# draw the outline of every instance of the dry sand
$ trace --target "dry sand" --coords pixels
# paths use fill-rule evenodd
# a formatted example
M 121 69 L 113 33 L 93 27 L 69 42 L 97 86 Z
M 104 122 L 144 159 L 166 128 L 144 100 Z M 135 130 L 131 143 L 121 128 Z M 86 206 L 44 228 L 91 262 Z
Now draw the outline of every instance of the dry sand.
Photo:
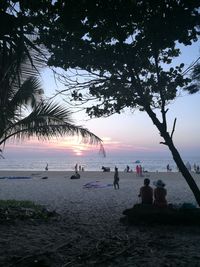
M 57 211 L 60 215 L 59 219 L 46 222 L 17 222 L 11 225 L 0 225 L 0 266 L 59 266 L 131 266 L 200 266 L 200 229 L 196 227 L 154 226 L 148 227 L 143 225 L 139 226 L 123 226 L 119 221 L 123 210 L 130 207 L 139 201 L 137 195 L 145 177 L 139 177 L 132 173 L 119 173 L 120 179 L 120 190 L 114 190 L 112 186 L 87 189 L 83 187 L 85 183 L 98 181 L 101 185 L 113 184 L 113 173 L 93 172 L 81 172 L 81 179 L 75 180 L 69 179 L 73 172 L 20 172 L 0 171 L 0 177 L 11 177 L 28 176 L 32 179 L 0 179 L 0 199 L 31 200 Z M 150 178 L 151 182 L 161 178 L 165 183 L 168 193 L 167 200 L 171 203 L 195 202 L 193 195 L 181 174 L 171 172 L 169 173 L 146 173 L 144 176 Z M 200 187 L 200 175 L 194 174 L 195 181 Z M 49 179 L 41 179 L 47 175 Z

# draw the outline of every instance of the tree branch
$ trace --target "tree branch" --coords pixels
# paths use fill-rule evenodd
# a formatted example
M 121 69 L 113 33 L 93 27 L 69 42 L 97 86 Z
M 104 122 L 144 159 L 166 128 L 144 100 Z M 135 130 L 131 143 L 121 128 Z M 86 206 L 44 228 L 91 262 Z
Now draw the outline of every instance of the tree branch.
M 158 50 L 157 52 L 155 48 L 153 54 L 155 62 L 156 72 L 157 77 L 158 87 L 160 93 L 161 101 L 161 114 L 162 112 L 163 125 L 166 131 L 167 131 L 166 115 L 165 106 L 165 98 L 164 98 L 160 83 L 159 67 L 158 62 Z
M 176 120 L 178 119 L 175 118 L 172 131 L 171 136 L 171 140 L 172 138 L 175 130 Z

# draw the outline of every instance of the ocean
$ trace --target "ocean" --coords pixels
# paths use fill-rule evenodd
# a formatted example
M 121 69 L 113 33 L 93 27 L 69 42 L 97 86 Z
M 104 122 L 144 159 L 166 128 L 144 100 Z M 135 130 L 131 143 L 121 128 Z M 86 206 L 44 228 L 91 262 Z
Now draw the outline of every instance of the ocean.
M 0 159 L 0 170 L 15 170 L 22 171 L 20 170 L 29 171 L 41 171 L 45 169 L 47 162 L 48 164 L 49 171 L 73 171 L 76 164 L 79 166 L 83 167 L 85 171 L 102 171 L 102 166 L 110 167 L 112 172 L 116 165 L 120 171 L 124 171 L 127 165 L 129 166 L 131 170 L 135 171 L 136 165 L 141 165 L 144 170 L 151 172 L 166 172 L 166 167 L 168 163 L 173 171 L 178 171 L 175 163 L 172 158 L 166 157 L 159 158 L 153 157 L 149 157 L 147 158 L 143 157 L 139 158 L 127 157 L 106 157 L 104 158 L 100 156 L 94 157 L 79 156 L 75 157 L 69 157 L 64 158 L 32 158 L 34 159 L 28 158 L 22 159 L 18 158 L 12 159 L 7 158 L 5 159 Z M 188 160 L 193 168 L 193 164 L 200 165 L 200 156 L 198 157 L 188 157 L 184 159 L 185 164 Z

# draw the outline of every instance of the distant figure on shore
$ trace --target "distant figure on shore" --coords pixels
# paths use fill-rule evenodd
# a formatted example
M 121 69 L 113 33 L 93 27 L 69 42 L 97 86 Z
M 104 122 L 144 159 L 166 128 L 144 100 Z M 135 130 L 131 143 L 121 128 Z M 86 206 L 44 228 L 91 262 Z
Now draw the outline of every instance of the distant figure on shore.
M 75 168 L 75 172 L 78 172 L 78 164 L 76 163 L 75 167 L 73 168 Z
M 151 181 L 147 178 L 145 178 L 144 181 L 144 187 L 143 185 L 140 189 L 140 192 L 138 196 L 139 197 L 141 197 L 141 203 L 144 204 L 150 205 L 153 204 L 153 190 L 151 186 L 149 186 L 150 182 Z
M 48 171 L 48 162 L 45 168 L 45 171 Z
M 196 172 L 197 168 L 197 166 L 194 162 L 193 169 L 194 167 L 194 172 Z
M 126 171 L 126 172 L 130 172 L 130 168 L 127 164 Z
M 196 173 L 199 174 L 200 174 L 200 168 L 198 164 L 196 167 Z
M 188 171 L 191 171 L 191 165 L 188 161 L 186 164 L 186 169 L 187 167 Z
M 104 172 L 110 172 L 110 167 L 106 167 L 102 166 L 103 173 Z
M 170 172 L 172 170 L 169 165 L 168 163 L 167 165 L 166 169 L 167 167 L 167 172 Z
M 142 177 L 142 170 L 143 172 L 142 167 L 141 165 L 137 165 L 136 168 L 136 175 Z
M 139 165 L 139 176 L 142 177 L 143 173 L 142 167 L 143 166 Z
M 157 180 L 157 181 L 153 183 L 156 187 L 154 190 L 154 204 L 155 206 L 160 208 L 167 207 L 167 199 L 166 201 L 167 190 L 164 188 L 165 186 L 164 182 L 161 180 Z
M 139 165 L 136 165 L 136 175 L 139 176 Z
M 78 171 L 76 171 L 75 174 L 70 177 L 70 179 L 80 179 L 80 173 L 79 175 Z
M 119 178 L 118 169 L 119 168 L 115 167 L 114 180 L 113 184 L 115 189 L 119 189 Z

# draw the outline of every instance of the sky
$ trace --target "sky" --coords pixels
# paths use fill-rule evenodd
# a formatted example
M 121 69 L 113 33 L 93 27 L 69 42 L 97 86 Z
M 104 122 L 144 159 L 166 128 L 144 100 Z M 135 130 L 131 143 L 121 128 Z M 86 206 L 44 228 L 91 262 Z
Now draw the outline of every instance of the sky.
M 161 156 L 170 155 L 169 150 L 166 146 L 159 144 L 162 140 L 157 129 L 152 122 L 146 113 L 137 110 L 132 112 L 128 109 L 125 113 L 112 115 L 111 117 L 88 120 L 85 114 L 73 114 L 73 118 L 77 125 L 82 125 L 102 139 L 107 155 L 132 156 L 132 155 Z M 172 131 L 174 119 L 177 118 L 176 127 L 173 140 L 181 155 L 190 156 L 200 156 L 200 125 L 199 121 L 200 113 L 200 93 L 193 95 L 184 95 L 180 96 L 172 103 L 168 106 L 169 110 L 167 114 L 168 124 L 168 132 Z M 99 152 L 99 147 L 81 143 L 79 138 L 64 137 L 43 142 L 35 139 L 11 142 L 8 143 L 4 151 L 5 158 L 12 158 L 18 156 L 22 158 L 25 157 L 35 158 L 40 157 L 63 157 L 71 155 L 78 156 L 91 155 L 98 156 Z M 192 47 L 182 48 L 182 54 L 181 61 L 186 63 L 185 68 L 197 58 L 200 54 L 200 42 L 198 41 Z M 45 70 L 42 77 L 42 82 L 45 94 L 50 95 L 62 85 L 55 84 L 53 75 L 50 70 Z

